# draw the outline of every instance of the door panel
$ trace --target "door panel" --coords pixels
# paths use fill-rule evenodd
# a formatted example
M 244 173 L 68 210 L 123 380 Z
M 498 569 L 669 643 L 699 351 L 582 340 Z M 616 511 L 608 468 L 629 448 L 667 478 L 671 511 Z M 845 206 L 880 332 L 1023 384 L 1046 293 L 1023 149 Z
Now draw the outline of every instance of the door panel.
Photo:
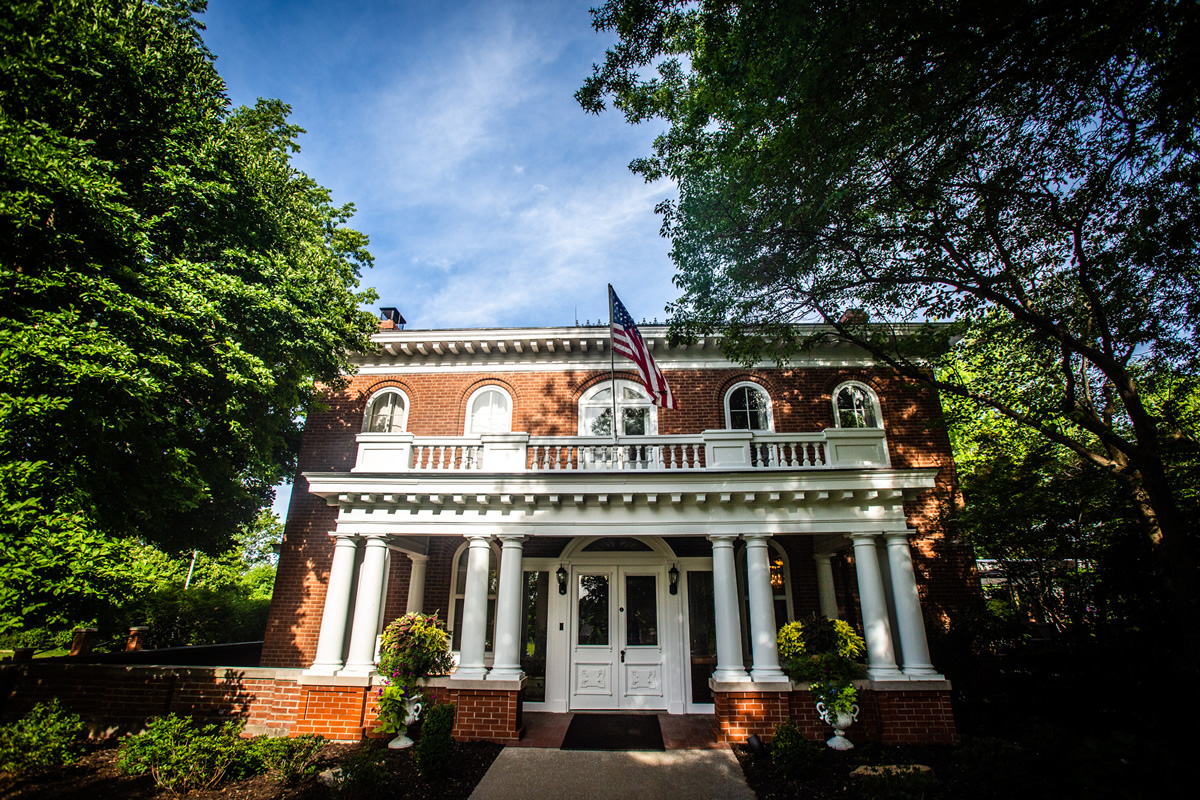
M 661 709 L 666 707 L 663 676 L 664 653 L 662 623 L 662 604 L 663 570 L 656 567 L 613 567 L 578 569 L 576 573 L 571 676 L 571 707 L 578 709 L 627 708 Z

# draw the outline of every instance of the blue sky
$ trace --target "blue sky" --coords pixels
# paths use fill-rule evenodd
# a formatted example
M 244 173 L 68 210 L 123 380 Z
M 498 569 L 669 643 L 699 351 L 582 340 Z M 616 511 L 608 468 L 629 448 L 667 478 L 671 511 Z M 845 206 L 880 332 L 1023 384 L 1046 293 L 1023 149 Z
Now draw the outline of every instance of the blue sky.
M 628 125 L 620 114 L 585 115 L 572 96 L 612 38 L 593 31 L 588 7 L 599 0 L 547 2 L 268 2 L 264 0 L 209 0 L 205 37 L 235 104 L 252 104 L 257 97 L 278 97 L 293 107 L 292 121 L 306 129 L 295 165 L 332 191 L 335 203 L 353 202 L 358 210 L 350 225 L 368 234 L 376 263 L 362 281 L 378 290 L 381 305 L 397 305 L 413 328 L 562 325 L 607 317 L 606 283 L 611 281 L 634 316 L 664 319 L 663 307 L 674 297 L 668 243 L 659 237 L 655 203 L 674 193 L 669 182 L 648 185 L 626 167 L 632 158 L 649 153 L 657 127 Z
M 365 2 L 269 2 L 265 0 L 209 0 L 204 37 L 235 104 L 251 104 L 259 97 L 276 97 L 293 106 L 292 121 L 307 130 L 294 164 L 330 190 L 336 203 L 353 202 L 358 210 L 350 225 L 368 234 L 376 264 L 362 279 L 380 293 L 379 305 L 399 306 L 411 328 L 553 326 L 608 318 L 606 284 L 611 281 L 635 318 L 664 319 L 664 305 L 674 298 L 668 242 L 659 237 L 654 205 L 675 192 L 669 183 L 648 184 L 627 170 L 630 159 L 648 154 L 659 127 L 628 125 L 619 113 L 585 114 L 572 96 L 612 40 L 592 30 L 588 7 L 600 0 L 545 2 L 428 2 L 408 0 Z M 278 488 L 275 512 L 285 516 L 291 487 Z

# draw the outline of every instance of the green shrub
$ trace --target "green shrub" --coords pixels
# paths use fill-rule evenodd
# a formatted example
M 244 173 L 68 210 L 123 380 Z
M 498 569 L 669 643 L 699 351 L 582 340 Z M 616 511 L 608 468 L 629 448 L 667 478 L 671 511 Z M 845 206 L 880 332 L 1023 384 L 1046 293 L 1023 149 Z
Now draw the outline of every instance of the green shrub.
M 391 786 L 392 776 L 384 758 L 384 754 L 374 747 L 367 747 L 343 761 L 332 788 L 333 795 L 344 800 L 376 800 L 387 795 Z
M 264 771 L 270 774 L 273 779 L 286 785 L 293 785 L 315 774 L 321 753 L 327 741 L 324 737 L 312 734 L 305 734 L 294 738 L 280 737 L 256 737 L 253 741 Z
M 772 763 L 779 774 L 788 779 L 799 776 L 813 767 L 824 754 L 826 748 L 805 738 L 800 729 L 792 720 L 776 726 L 770 749 Z
M 453 753 L 452 731 L 454 722 L 455 708 L 454 704 L 439 704 L 426 711 L 422 727 L 422 735 L 415 747 L 415 758 L 418 772 L 425 780 L 440 778 L 449 766 Z
M 82 719 L 62 706 L 56 698 L 48 702 L 35 705 L 31 711 L 18 721 L 0 728 L 0 772 L 27 773 L 56 767 L 71 763 L 78 759 L 83 750 L 81 737 L 85 727 Z
M 861 796 L 873 800 L 931 800 L 943 796 L 941 783 L 930 773 L 910 767 L 880 775 L 860 776 L 855 779 Z
M 130 775 L 150 774 L 157 785 L 176 794 L 193 789 L 213 787 L 220 783 L 233 766 L 241 777 L 254 772 L 255 759 L 240 738 L 241 724 L 233 722 L 196 727 L 189 719 L 170 714 L 150 722 L 143 734 L 126 738 L 121 745 L 118 763 L 120 769 Z

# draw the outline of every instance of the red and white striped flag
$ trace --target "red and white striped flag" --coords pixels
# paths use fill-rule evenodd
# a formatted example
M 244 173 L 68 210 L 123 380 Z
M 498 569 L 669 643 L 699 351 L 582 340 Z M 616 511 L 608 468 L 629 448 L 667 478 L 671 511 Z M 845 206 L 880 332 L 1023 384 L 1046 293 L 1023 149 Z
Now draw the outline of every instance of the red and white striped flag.
M 649 392 L 653 403 L 661 407 L 672 409 L 677 409 L 676 401 L 661 371 L 657 366 L 632 318 L 609 284 L 612 326 L 612 351 L 629 359 L 636 365 L 641 382 Z

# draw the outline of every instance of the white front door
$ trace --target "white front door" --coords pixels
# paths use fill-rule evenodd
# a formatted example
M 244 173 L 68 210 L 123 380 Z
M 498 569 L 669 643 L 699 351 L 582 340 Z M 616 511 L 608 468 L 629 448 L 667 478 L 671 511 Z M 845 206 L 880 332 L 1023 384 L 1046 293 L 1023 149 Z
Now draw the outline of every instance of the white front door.
M 663 605 L 664 571 L 662 567 L 580 566 L 574 569 L 573 580 L 571 654 L 571 709 L 665 709 L 667 705 L 663 678 L 664 656 Z

